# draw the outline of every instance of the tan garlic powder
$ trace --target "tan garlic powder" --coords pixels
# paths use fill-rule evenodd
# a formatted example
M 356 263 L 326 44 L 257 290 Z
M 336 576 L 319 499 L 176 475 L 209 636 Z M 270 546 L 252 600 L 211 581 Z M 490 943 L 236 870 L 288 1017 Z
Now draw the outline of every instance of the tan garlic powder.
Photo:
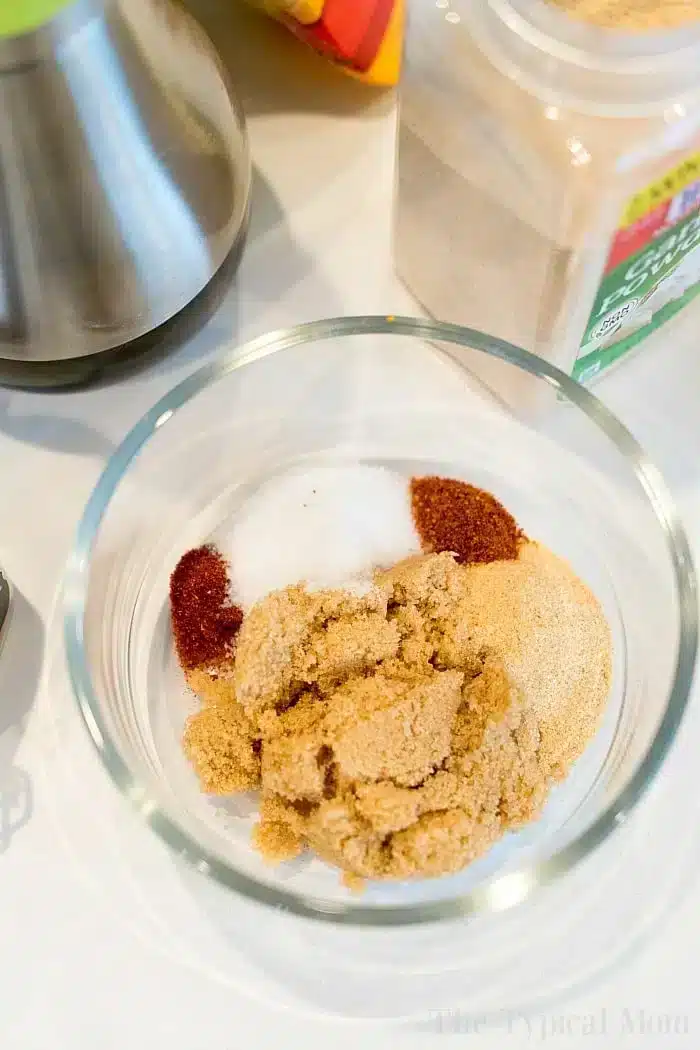
M 676 28 L 700 19 L 700 0 L 548 0 L 559 8 L 577 18 L 601 27 L 633 31 L 649 31 Z

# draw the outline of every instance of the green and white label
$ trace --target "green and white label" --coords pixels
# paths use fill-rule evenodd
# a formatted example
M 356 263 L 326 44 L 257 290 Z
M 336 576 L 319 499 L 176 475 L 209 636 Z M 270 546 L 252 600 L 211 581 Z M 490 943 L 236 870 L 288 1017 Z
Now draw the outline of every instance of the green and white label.
M 677 313 L 700 293 L 700 154 L 689 158 L 675 170 L 653 184 L 629 202 L 612 244 L 603 278 L 597 294 L 573 372 L 575 378 L 586 381 L 614 363 Z

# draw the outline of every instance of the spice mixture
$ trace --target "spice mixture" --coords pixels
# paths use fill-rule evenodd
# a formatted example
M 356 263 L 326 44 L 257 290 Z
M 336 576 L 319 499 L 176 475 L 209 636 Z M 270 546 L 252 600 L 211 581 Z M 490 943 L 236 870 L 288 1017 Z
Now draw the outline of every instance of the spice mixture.
M 635 31 L 644 30 L 660 30 L 674 28 L 700 19 L 700 0 L 549 0 L 565 12 L 590 23 L 604 27 Z
M 313 589 L 348 588 L 353 582 L 370 584 L 373 565 L 389 566 L 420 549 L 406 495 L 406 477 L 380 466 L 344 463 L 335 465 L 309 465 L 277 475 L 264 482 L 248 500 L 221 538 L 220 547 L 232 567 L 232 586 L 236 602 L 246 610 L 270 592 L 303 580 Z
M 514 518 L 490 493 L 460 481 L 436 477 L 412 478 L 410 487 L 413 518 L 424 549 L 435 553 L 452 552 L 459 563 L 484 563 L 517 558 L 519 542 L 524 537 Z
M 174 638 L 179 660 L 185 670 L 218 663 L 231 654 L 233 641 L 243 619 L 243 611 L 229 603 L 229 584 L 227 563 L 219 552 L 211 546 L 204 546 L 187 552 L 180 560 L 170 580 L 170 604 Z
M 363 595 L 343 589 L 310 589 L 300 582 L 268 594 L 241 619 L 227 605 L 227 566 L 210 547 L 186 555 L 173 576 L 173 620 L 181 664 L 202 706 L 186 723 L 183 746 L 206 792 L 219 795 L 259 790 L 260 816 L 253 841 L 270 862 L 289 860 L 308 847 L 343 871 L 347 879 L 398 879 L 454 873 L 485 852 L 506 832 L 537 818 L 553 783 L 565 776 L 599 725 L 608 694 L 611 669 L 610 633 L 597 601 L 566 564 L 542 546 L 524 539 L 512 517 L 487 493 L 456 481 L 412 479 L 410 497 L 421 542 L 432 551 L 375 571 L 371 587 Z M 191 621 L 203 609 L 203 632 Z M 186 616 L 176 601 L 186 593 Z

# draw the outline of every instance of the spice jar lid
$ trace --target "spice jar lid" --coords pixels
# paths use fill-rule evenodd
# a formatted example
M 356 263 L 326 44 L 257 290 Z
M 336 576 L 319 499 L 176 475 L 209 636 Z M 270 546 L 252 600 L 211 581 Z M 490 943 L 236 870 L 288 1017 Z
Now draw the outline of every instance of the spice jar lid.
M 35 30 L 55 16 L 60 9 L 69 5 L 72 0 L 3 0 L 0 4 L 0 38 L 20 35 Z
M 651 4 L 643 0 L 635 2 L 628 0 L 609 0 L 605 3 L 601 3 L 597 0 L 546 0 L 549 4 L 559 8 L 563 13 L 589 25 L 618 31 L 635 32 L 650 32 L 674 29 L 700 21 L 700 8 L 696 2 L 678 3 L 673 0 L 659 0 L 655 3 Z

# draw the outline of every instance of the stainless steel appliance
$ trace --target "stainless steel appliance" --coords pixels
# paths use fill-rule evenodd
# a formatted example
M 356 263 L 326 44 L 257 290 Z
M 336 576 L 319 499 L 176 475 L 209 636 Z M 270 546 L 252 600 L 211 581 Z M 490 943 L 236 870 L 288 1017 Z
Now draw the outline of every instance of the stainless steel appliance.
M 2 569 L 0 569 L 0 646 L 2 645 L 5 635 L 5 628 L 8 621 L 10 608 L 11 594 L 9 582 L 3 573 Z
M 3 35 L 0 17 L 0 381 L 43 385 L 81 380 L 110 361 L 131 356 L 152 344 L 186 306 L 202 296 L 216 274 L 229 273 L 237 261 L 246 232 L 250 183 L 250 161 L 243 117 L 212 43 L 190 14 L 170 0 L 42 0 L 53 13 L 37 27 Z

